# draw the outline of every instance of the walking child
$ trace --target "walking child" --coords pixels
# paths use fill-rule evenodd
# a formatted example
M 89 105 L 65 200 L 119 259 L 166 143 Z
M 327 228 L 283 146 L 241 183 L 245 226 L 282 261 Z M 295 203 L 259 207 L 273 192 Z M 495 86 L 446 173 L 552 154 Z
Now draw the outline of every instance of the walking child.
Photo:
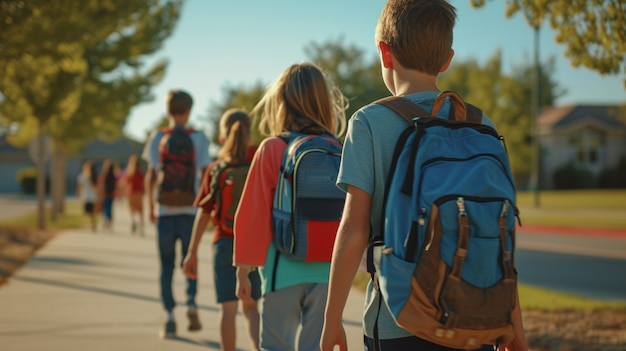
M 352 282 L 371 237 L 381 232 L 384 225 L 381 220 L 386 186 L 396 141 L 408 125 L 405 119 L 386 107 L 378 104 L 370 104 L 357 111 L 350 119 L 337 183 L 347 194 L 342 221 L 338 232 L 332 260 L 329 289 L 321 347 L 322 351 L 332 351 L 337 344 L 342 351 L 347 349 L 346 338 L 342 322 L 342 315 Z M 427 111 L 431 110 L 434 101 L 440 92 L 437 83 L 438 74 L 447 70 L 453 56 L 452 39 L 457 10 L 444 0 L 388 0 L 384 6 L 376 28 L 376 40 L 382 71 L 382 78 L 392 95 L 407 98 Z M 364 346 L 366 350 L 455 350 L 420 338 L 397 325 L 386 303 L 379 300 L 379 295 L 374 290 L 375 283 L 370 282 L 367 289 L 363 323 L 364 327 Z M 527 349 L 521 322 L 518 300 L 516 307 L 511 316 L 515 327 L 515 340 L 508 348 L 515 351 Z M 484 345 L 476 350 L 494 350 L 494 345 Z M 494 126 L 484 114 L 481 123 Z M 450 102 L 446 100 L 446 105 L 442 109 L 449 109 Z
M 190 279 L 196 279 L 198 274 L 198 246 L 209 222 L 213 222 L 213 235 L 212 239 L 214 284 L 217 302 L 221 306 L 219 324 L 222 351 L 236 351 L 236 316 L 238 308 L 238 299 L 236 295 L 236 269 L 233 265 L 233 242 L 232 213 L 228 214 L 229 208 L 237 208 L 250 163 L 256 148 L 250 146 L 251 134 L 251 120 L 247 113 L 238 109 L 229 109 L 221 116 L 219 127 L 219 141 L 222 146 L 218 154 L 217 160 L 210 164 L 205 172 L 200 190 L 194 204 L 198 207 L 190 246 L 182 268 Z M 242 301 L 242 310 L 245 320 L 252 350 L 259 350 L 259 326 L 260 320 L 258 306 L 260 295 L 260 279 L 257 271 L 249 272 L 249 278 L 252 283 L 252 300 Z
M 144 213 L 143 209 L 144 195 L 144 181 L 145 175 L 139 157 L 134 154 L 129 157 L 127 166 L 122 177 L 122 182 L 127 196 L 131 222 L 131 233 L 134 234 L 144 235 Z
M 98 184 L 99 192 L 101 195 L 102 201 L 103 221 L 103 227 L 108 230 L 112 230 L 113 212 L 113 203 L 117 194 L 118 180 L 115 174 L 115 165 L 111 159 L 106 159 L 103 163 L 101 172 L 98 179 Z
M 252 113 L 259 113 L 261 130 L 267 137 L 260 145 L 254 157 L 235 219 L 235 233 L 234 262 L 237 267 L 238 288 L 237 296 L 244 301 L 253 301 L 249 272 L 258 268 L 262 279 L 261 350 L 296 350 L 305 351 L 318 350 L 328 285 L 329 262 L 307 262 L 290 259 L 279 253 L 273 243 L 272 210 L 281 165 L 287 144 L 279 135 L 286 132 L 297 132 L 315 135 L 326 133 L 333 135 L 341 134 L 345 126 L 345 111 L 348 101 L 315 64 L 302 63 L 289 66 L 273 84 L 269 86 Z M 337 174 L 329 174 L 328 178 L 333 179 Z
M 159 335 L 164 338 L 174 338 L 177 334 L 177 327 L 174 312 L 176 306 L 172 286 L 176 257 L 176 242 L 181 241 L 180 265 L 186 255 L 190 242 L 196 209 L 192 204 L 204 170 L 210 162 L 208 151 L 208 140 L 205 134 L 186 127 L 193 103 L 191 95 L 181 90 L 171 90 L 167 95 L 166 104 L 169 126 L 153 132 L 145 145 L 143 156 L 148 165 L 146 176 L 146 189 L 149 206 L 149 219 L 156 224 L 161 269 L 160 278 L 160 291 L 163 307 L 166 313 L 166 321 Z M 197 280 L 186 279 L 186 295 L 187 316 L 189 320 L 188 331 L 197 331 L 201 329 L 196 302 Z
M 83 163 L 81 172 L 77 178 L 77 193 L 82 201 L 84 209 L 84 213 L 89 217 L 92 230 L 96 232 L 97 226 L 97 208 L 99 205 L 99 201 L 97 187 L 98 178 L 93 161 L 88 160 Z

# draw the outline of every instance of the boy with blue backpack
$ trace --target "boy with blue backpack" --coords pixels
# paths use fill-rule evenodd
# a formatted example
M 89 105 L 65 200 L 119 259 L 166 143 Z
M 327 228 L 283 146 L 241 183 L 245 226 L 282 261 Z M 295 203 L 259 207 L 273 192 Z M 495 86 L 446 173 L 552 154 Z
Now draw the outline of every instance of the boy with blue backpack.
M 342 324 L 342 314 L 352 282 L 364 254 L 368 248 L 368 266 L 373 278 L 367 288 L 363 323 L 365 350 L 493 350 L 497 344 L 500 350 L 527 350 L 522 323 L 512 261 L 515 211 L 512 184 L 505 186 L 504 194 L 493 198 L 453 194 L 440 197 L 428 206 L 413 204 L 412 200 L 452 182 L 445 170 L 427 183 L 420 183 L 424 166 L 440 167 L 455 157 L 442 156 L 427 165 L 419 164 L 423 143 L 429 140 L 435 151 L 455 149 L 453 138 L 485 140 L 496 145 L 491 121 L 476 108 L 463 102 L 456 93 L 440 93 L 436 76 L 448 68 L 453 56 L 452 41 L 456 12 L 454 7 L 444 0 L 388 0 L 383 9 L 376 30 L 376 41 L 381 62 L 383 80 L 394 97 L 362 107 L 350 118 L 337 183 L 348 194 L 333 253 L 324 328 L 320 345 L 322 351 L 332 351 L 336 345 L 347 351 L 346 337 Z M 493 217 L 495 238 L 496 264 L 502 263 L 507 274 L 497 271 L 498 290 L 489 295 L 489 287 L 464 284 L 463 257 L 473 255 L 476 232 L 475 217 L 483 211 Z M 504 304 L 505 320 L 499 326 L 492 326 L 492 317 L 470 305 L 460 304 L 474 310 L 468 316 L 486 325 L 472 330 L 461 328 L 466 316 L 442 314 L 429 316 L 437 307 L 446 311 L 449 296 L 433 298 L 431 292 L 447 291 L 444 283 L 424 284 L 430 277 L 441 275 L 468 290 L 452 289 L 453 301 L 479 295 L 485 304 Z M 480 167 L 469 161 L 467 175 L 473 174 L 476 168 L 487 167 L 501 179 L 509 179 L 508 159 L 503 155 L 502 167 L 481 166 L 489 163 L 498 164 L 492 156 L 463 156 L 465 160 L 481 159 Z M 440 233 L 451 231 L 462 232 L 459 247 L 453 255 L 457 259 L 450 267 L 445 259 L 429 258 L 443 252 L 450 239 Z M 395 293 L 406 288 L 410 296 L 398 302 Z M 413 139 L 417 142 L 397 143 L 402 138 Z M 465 182 L 466 174 L 461 174 L 459 183 Z M 409 308 L 408 317 L 399 309 Z M 493 335 L 484 336 L 485 330 L 493 331 Z M 399 224 L 404 217 L 409 225 Z M 448 209 L 457 213 L 450 218 Z M 456 120 L 443 123 L 445 117 Z M 491 183 L 486 177 L 482 184 Z

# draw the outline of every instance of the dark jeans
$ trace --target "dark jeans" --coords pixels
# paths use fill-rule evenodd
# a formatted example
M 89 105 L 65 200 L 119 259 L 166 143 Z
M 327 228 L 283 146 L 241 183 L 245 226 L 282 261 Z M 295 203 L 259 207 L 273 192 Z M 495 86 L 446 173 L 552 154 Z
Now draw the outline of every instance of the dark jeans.
M 103 201 L 102 205 L 103 209 L 103 214 L 104 218 L 108 220 L 112 220 L 112 208 L 114 199 L 112 198 L 105 198 Z
M 176 256 L 176 241 L 180 239 L 182 250 L 180 260 L 181 265 L 186 255 L 190 242 L 194 220 L 194 215 L 172 215 L 170 216 L 162 216 L 157 219 L 158 244 L 161 263 L 161 274 L 160 278 L 162 303 L 166 311 L 172 311 L 176 304 L 173 294 L 172 285 Z M 195 299 L 197 288 L 197 281 L 186 278 L 187 284 L 187 288 L 186 292 L 187 296 L 186 305 L 195 305 Z
M 451 348 L 432 343 L 426 340 L 416 337 L 406 337 L 402 338 L 380 340 L 380 351 L 387 351 L 412 350 L 419 351 L 463 351 L 463 350 Z M 364 336 L 364 351 L 372 351 L 376 350 L 374 346 L 374 339 Z M 493 351 L 494 347 L 491 345 L 484 345 L 480 348 L 473 351 Z

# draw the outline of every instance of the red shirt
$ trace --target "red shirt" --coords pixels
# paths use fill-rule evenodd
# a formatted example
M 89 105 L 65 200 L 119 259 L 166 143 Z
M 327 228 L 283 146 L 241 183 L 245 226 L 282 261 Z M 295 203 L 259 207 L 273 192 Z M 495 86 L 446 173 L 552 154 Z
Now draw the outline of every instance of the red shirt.
M 264 266 L 268 251 L 272 238 L 272 209 L 280 167 L 287 143 L 278 137 L 269 137 L 262 142 L 253 159 L 235 218 L 235 234 L 233 264 L 239 265 Z
M 137 171 L 134 175 L 130 176 L 128 175 L 124 175 L 124 179 L 128 186 L 128 190 L 127 192 L 129 195 L 134 194 L 144 194 L 144 173 Z

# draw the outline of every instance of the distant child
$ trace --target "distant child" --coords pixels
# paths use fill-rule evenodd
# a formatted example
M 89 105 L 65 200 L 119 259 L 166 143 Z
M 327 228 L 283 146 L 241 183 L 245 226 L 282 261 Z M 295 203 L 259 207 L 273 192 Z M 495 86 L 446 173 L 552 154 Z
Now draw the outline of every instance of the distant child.
M 131 223 L 131 233 L 134 234 L 138 233 L 143 236 L 144 232 L 144 213 L 143 209 L 144 195 L 144 181 L 145 175 L 139 157 L 134 154 L 129 157 L 127 165 L 121 179 L 128 201 Z
M 270 85 L 253 111 L 260 114 L 260 129 L 268 137 L 262 141 L 254 157 L 235 219 L 235 237 L 234 262 L 237 267 L 238 297 L 244 301 L 253 301 L 253 296 L 249 273 L 258 267 L 262 278 L 263 297 L 261 321 L 261 350 L 298 350 L 303 351 L 318 350 L 328 285 L 329 262 L 304 262 L 292 260 L 278 254 L 272 242 L 272 208 L 281 164 L 287 143 L 277 135 L 288 131 L 315 134 L 329 133 L 334 135 L 343 133 L 345 125 L 345 111 L 348 101 L 316 65 L 308 63 L 290 65 L 274 83 Z M 274 291 L 271 285 L 268 281 L 276 282 Z
M 337 344 L 341 350 L 347 350 L 346 337 L 342 323 L 342 315 L 352 282 L 372 234 L 381 233 L 383 226 L 381 218 L 385 188 L 396 141 L 407 126 L 406 120 L 389 109 L 373 103 L 358 110 L 350 119 L 337 183 L 347 194 L 342 220 L 335 243 L 331 267 L 330 282 L 321 347 L 321 351 L 332 351 Z M 388 0 L 384 5 L 376 30 L 376 41 L 382 68 L 382 78 L 392 95 L 406 97 L 429 112 L 439 91 L 437 84 L 437 75 L 447 69 L 453 57 L 452 40 L 456 14 L 456 9 L 444 0 Z M 364 344 L 366 350 L 454 350 L 416 337 L 396 324 L 386 304 L 380 302 L 371 281 L 367 289 L 364 316 Z M 516 351 L 527 350 L 518 307 L 512 318 L 516 328 L 516 339 L 511 349 Z M 374 326 L 376 319 L 380 345 L 374 345 Z M 477 350 L 493 350 L 493 345 L 486 345 Z M 492 125 L 485 115 L 482 123 Z M 443 108 L 448 109 L 449 100 Z
M 213 259 L 214 281 L 217 303 L 221 305 L 220 324 L 221 351 L 236 351 L 236 316 L 238 308 L 238 300 L 236 294 L 236 269 L 233 265 L 233 244 L 234 238 L 232 230 L 220 217 L 225 216 L 225 210 L 226 202 L 235 208 L 240 198 L 227 200 L 219 197 L 233 195 L 241 195 L 233 191 L 225 192 L 226 185 L 220 184 L 222 179 L 226 182 L 234 180 L 223 179 L 227 176 L 220 172 L 214 172 L 225 167 L 236 167 L 251 162 L 256 147 L 250 147 L 251 133 L 251 120 L 247 113 L 238 109 L 230 109 L 223 114 L 220 120 L 219 141 L 222 146 L 218 154 L 218 159 L 211 164 L 205 172 L 201 187 L 195 202 L 198 207 L 190 246 L 183 267 L 188 278 L 196 279 L 198 274 L 197 263 L 197 253 L 199 244 L 209 222 L 213 221 Z M 252 301 L 248 300 L 242 301 L 243 315 L 246 319 L 252 350 L 259 350 L 259 318 L 258 301 L 261 295 L 260 290 L 260 279 L 257 271 L 249 272 L 249 278 L 252 283 Z M 246 175 L 242 173 L 244 183 Z
M 92 230 L 96 232 L 97 226 L 97 209 L 99 198 L 98 200 L 97 184 L 98 178 L 93 161 L 88 160 L 83 163 L 81 172 L 77 178 L 77 193 L 83 203 L 84 213 L 89 217 Z
M 204 133 L 186 128 L 193 103 L 191 95 L 181 90 L 173 90 L 168 93 L 166 100 L 166 109 L 170 127 L 152 132 L 143 150 L 143 158 L 147 161 L 148 167 L 146 174 L 146 190 L 148 199 L 150 220 L 157 225 L 158 246 L 161 266 L 160 291 L 162 302 L 167 315 L 165 324 L 160 331 L 160 336 L 164 338 L 176 338 L 177 328 L 173 311 L 176 305 L 172 287 L 174 269 L 176 265 L 176 242 L 180 240 L 181 248 L 180 265 L 186 255 L 190 242 L 196 209 L 193 205 L 193 199 L 199 187 L 202 174 L 210 162 L 208 151 L 208 139 Z M 197 331 L 201 329 L 196 302 L 197 280 L 187 279 L 186 300 L 189 331 Z M 169 152 L 181 152 L 181 148 L 186 156 L 191 156 L 189 162 L 174 165 L 175 174 L 173 178 L 165 162 Z M 183 169 L 185 174 L 184 191 L 191 185 L 191 194 L 179 191 L 177 183 L 164 185 L 166 179 L 176 179 Z M 169 198 L 161 197 L 161 190 L 169 192 Z M 187 184 L 187 175 L 191 176 L 191 184 Z M 173 142 L 174 137 L 187 137 Z M 187 204 L 187 198 L 192 200 Z
M 112 230 L 113 212 L 113 203 L 116 195 L 118 184 L 118 179 L 115 173 L 115 165 L 112 160 L 106 159 L 103 163 L 101 172 L 98 178 L 98 185 L 102 200 L 103 227 L 108 230 Z

